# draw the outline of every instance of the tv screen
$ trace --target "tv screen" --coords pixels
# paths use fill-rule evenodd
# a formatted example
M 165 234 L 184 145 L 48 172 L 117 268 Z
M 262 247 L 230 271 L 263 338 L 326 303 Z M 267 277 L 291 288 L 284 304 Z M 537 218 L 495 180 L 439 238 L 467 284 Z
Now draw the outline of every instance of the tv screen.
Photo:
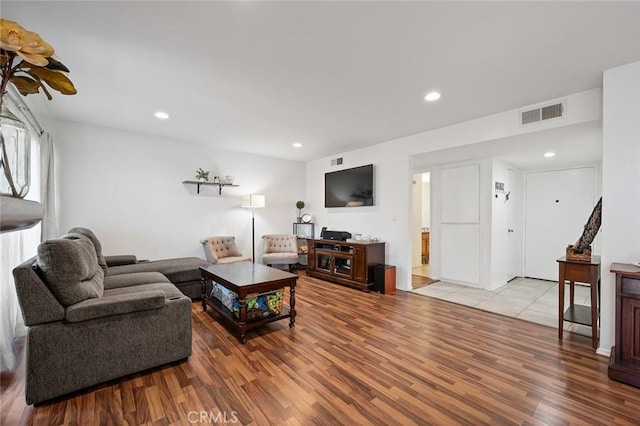
M 325 173 L 325 207 L 348 207 L 369 206 L 373 206 L 373 164 L 364 166 L 342 170 L 334 172 Z

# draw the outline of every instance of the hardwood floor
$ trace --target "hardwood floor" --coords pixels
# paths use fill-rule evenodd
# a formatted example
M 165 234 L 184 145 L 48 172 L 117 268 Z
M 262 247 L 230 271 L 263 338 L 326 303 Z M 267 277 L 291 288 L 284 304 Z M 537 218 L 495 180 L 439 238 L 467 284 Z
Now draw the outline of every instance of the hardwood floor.
M 367 293 L 301 276 L 296 292 L 298 315 L 295 328 L 290 329 L 284 320 L 249 333 L 247 345 L 241 345 L 233 335 L 203 311 L 199 303 L 193 303 L 193 355 L 186 361 L 128 377 L 37 407 L 24 405 L 24 364 L 19 365 L 15 373 L 2 375 L 1 425 L 48 424 L 54 425 L 127 424 L 175 425 L 195 423 L 280 424 L 298 425 L 309 424 L 447 424 L 638 424 L 640 420 L 640 390 L 608 379 L 607 358 L 595 355 L 588 338 L 569 334 L 560 342 L 555 329 L 401 291 L 393 295 Z

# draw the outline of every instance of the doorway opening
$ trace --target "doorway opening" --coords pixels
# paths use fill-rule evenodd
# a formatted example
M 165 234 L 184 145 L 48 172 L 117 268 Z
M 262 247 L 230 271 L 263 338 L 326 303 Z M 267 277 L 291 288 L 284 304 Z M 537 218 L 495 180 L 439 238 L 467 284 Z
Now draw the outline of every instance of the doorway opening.
M 430 257 L 431 253 L 430 234 L 430 220 L 431 200 L 430 191 L 431 187 L 430 180 L 431 173 L 428 171 L 413 174 L 413 233 L 412 268 L 412 285 L 413 289 L 419 288 L 437 281 L 430 276 Z

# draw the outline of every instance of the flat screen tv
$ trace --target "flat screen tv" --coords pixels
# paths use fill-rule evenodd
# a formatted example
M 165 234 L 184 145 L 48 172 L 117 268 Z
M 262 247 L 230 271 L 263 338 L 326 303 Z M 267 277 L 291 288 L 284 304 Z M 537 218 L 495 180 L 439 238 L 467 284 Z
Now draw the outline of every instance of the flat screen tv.
M 329 208 L 336 207 L 348 207 L 373 206 L 373 184 L 374 180 L 373 173 L 373 164 L 364 166 L 325 173 L 325 207 Z

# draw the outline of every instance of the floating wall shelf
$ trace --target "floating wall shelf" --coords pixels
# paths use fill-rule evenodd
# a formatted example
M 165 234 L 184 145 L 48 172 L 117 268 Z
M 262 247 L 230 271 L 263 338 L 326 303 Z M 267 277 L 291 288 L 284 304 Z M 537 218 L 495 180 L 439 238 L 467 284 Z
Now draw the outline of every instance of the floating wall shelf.
M 236 187 L 240 186 L 235 184 L 221 183 L 217 183 L 206 181 L 203 182 L 199 181 L 193 181 L 188 180 L 181 182 L 184 184 L 193 184 L 197 185 L 197 194 L 201 193 L 200 192 L 200 186 L 202 185 L 206 185 L 217 186 L 219 190 L 219 195 L 221 195 L 223 186 L 224 187 Z

